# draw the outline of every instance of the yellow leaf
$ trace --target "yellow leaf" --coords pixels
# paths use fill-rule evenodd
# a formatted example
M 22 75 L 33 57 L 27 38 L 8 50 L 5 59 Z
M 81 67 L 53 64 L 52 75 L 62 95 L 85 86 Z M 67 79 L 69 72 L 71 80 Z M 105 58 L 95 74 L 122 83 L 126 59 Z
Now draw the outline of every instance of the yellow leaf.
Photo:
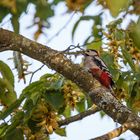
M 37 40 L 42 33 L 43 32 L 39 29 L 35 32 L 34 37 L 34 39 Z
M 140 99 L 137 100 L 133 103 L 132 107 L 134 111 L 139 112 L 140 110 Z
M 52 134 L 53 132 L 53 127 L 50 125 L 46 125 L 46 128 L 49 134 Z
M 4 6 L 4 7 L 8 8 L 13 12 L 11 13 L 16 13 L 17 12 L 16 5 L 16 0 L 0 0 L 0 5 Z
M 91 0 L 66 0 L 66 3 L 70 11 L 79 11 L 83 12 L 84 8 L 84 5 Z

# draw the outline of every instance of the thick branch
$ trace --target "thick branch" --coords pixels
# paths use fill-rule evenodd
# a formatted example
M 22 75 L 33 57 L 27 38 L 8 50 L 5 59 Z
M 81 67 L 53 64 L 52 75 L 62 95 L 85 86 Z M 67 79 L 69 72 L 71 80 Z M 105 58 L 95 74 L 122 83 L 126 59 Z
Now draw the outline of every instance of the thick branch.
M 95 84 L 94 83 L 95 79 L 93 79 L 91 75 L 78 65 L 74 64 L 69 60 L 61 53 L 50 48 L 30 40 L 20 35 L 17 35 L 14 33 L 6 30 L 0 29 L 0 51 L 12 50 L 21 52 L 22 53 L 37 60 L 41 62 L 60 73 L 77 84 L 80 87 L 89 95 L 94 103 L 116 121 L 122 124 L 128 121 L 133 122 L 138 124 L 138 128 L 131 129 L 136 135 L 140 136 L 140 119 L 137 115 L 133 114 L 130 110 L 119 102 L 112 96 L 108 90 L 103 87 L 95 88 Z

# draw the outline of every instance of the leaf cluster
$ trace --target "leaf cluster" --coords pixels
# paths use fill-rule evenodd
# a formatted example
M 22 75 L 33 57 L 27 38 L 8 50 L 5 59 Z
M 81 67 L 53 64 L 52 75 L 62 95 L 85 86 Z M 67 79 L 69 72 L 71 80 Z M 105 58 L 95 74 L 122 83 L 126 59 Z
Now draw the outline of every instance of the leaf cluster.
M 8 109 L 2 111 L 0 115 L 0 119 L 6 119 L 12 112 L 12 115 L 9 121 L 11 122 L 10 126 L 5 120 L 5 122 L 1 124 L 1 130 L 0 137 L 3 138 L 8 139 L 8 138 L 17 134 L 16 138 L 23 138 L 23 134 L 27 139 L 44 139 L 47 137 L 49 140 L 49 134 L 55 133 L 62 136 L 66 136 L 65 128 L 60 128 L 58 122 L 59 121 L 67 117 L 70 117 L 71 115 L 72 110 L 76 109 L 79 112 L 85 111 L 87 108 L 87 99 L 81 91 L 75 84 L 58 74 L 46 74 L 41 77 L 39 81 L 34 82 L 25 88 L 19 98 L 8 107 Z M 88 98 L 88 106 L 92 106 L 91 105 Z

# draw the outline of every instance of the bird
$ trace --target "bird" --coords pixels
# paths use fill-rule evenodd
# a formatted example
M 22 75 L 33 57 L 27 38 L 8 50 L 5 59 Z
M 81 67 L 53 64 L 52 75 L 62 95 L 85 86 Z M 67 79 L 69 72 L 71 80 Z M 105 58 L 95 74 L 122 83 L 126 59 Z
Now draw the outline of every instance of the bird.
M 106 65 L 102 59 L 100 58 L 99 53 L 95 50 L 93 50 L 89 49 L 85 51 L 84 54 L 85 58 L 84 56 L 84 66 L 87 71 L 88 69 L 88 72 L 90 72 L 94 78 L 98 80 L 101 84 L 102 85 L 111 91 L 112 91 L 112 88 L 114 84 L 112 77 L 112 76 L 109 71 Z

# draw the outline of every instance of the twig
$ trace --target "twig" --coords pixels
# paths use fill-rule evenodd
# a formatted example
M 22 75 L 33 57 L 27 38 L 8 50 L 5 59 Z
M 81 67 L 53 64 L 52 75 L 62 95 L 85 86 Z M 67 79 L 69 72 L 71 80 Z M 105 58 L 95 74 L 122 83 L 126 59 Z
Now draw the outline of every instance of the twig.
M 42 65 L 42 66 L 38 68 L 38 69 L 33 72 L 32 73 L 29 83 L 29 85 L 32 81 L 32 79 L 35 73 L 42 69 L 45 65 Z
M 71 45 L 66 49 L 64 51 L 60 51 L 64 54 L 69 55 L 74 55 L 75 57 L 79 55 L 83 54 L 83 53 L 85 50 L 79 46 L 79 43 L 77 46 L 73 45 Z M 73 50 L 76 49 L 80 49 L 80 51 L 75 51 L 71 52 L 69 51 Z
M 75 12 L 73 13 L 72 14 L 70 18 L 69 18 L 67 22 L 63 25 L 63 27 L 58 30 L 50 39 L 48 39 L 47 43 L 51 42 L 55 37 L 59 35 L 62 31 L 63 30 L 66 28 L 72 19 L 76 12 Z
M 95 113 L 99 111 L 99 108 L 97 107 L 93 109 L 90 109 L 77 115 L 71 117 L 69 118 L 64 119 L 66 120 L 62 120 L 58 122 L 59 126 L 66 125 L 68 125 L 70 123 L 83 119 L 83 118 Z
M 73 50 L 77 48 L 83 51 L 85 50 L 82 48 L 81 47 L 78 43 L 75 47 L 75 45 L 71 45 L 65 50 L 62 52 L 67 52 L 71 50 Z
M 121 126 L 120 127 L 113 130 L 104 135 L 91 139 L 89 140 L 107 140 L 112 139 L 119 136 L 123 133 L 129 129 L 132 129 L 138 127 L 136 126 L 138 125 L 133 122 L 129 122 L 125 123 Z
M 79 45 L 71 45 L 65 50 L 61 52 L 68 55 L 77 55 L 82 54 L 85 50 L 81 47 L 88 45 L 92 43 L 101 41 L 101 40 L 105 39 L 105 37 L 103 38 L 98 40 L 94 40 L 89 43 L 86 43 L 81 45 L 77 44 Z M 69 51 L 76 49 L 77 49 L 77 48 L 81 50 L 82 51 L 71 52 Z
M 74 52 L 65 52 L 64 54 L 68 55 L 72 55 L 77 56 L 83 54 L 83 51 L 78 51 Z

